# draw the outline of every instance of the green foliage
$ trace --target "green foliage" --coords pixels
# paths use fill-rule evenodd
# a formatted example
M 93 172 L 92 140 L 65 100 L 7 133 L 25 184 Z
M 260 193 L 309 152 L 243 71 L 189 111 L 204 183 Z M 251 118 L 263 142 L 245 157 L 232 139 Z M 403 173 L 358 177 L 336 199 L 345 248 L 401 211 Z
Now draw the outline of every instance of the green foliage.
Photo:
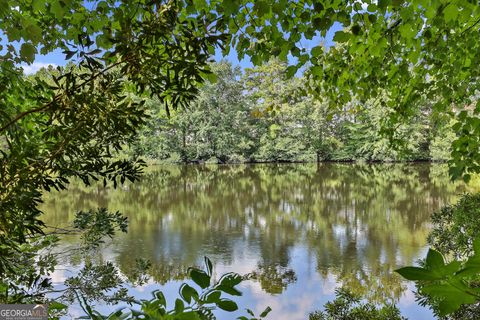
M 479 194 L 464 194 L 456 204 L 444 206 L 441 210 L 433 213 L 432 218 L 433 228 L 429 235 L 428 240 L 429 244 L 447 257 L 452 257 L 457 261 L 463 261 L 474 254 L 474 239 L 478 239 L 478 218 L 480 202 Z M 445 318 L 447 319 L 464 320 L 478 318 L 480 314 L 478 298 L 474 304 L 463 305 Z M 434 306 L 434 310 L 438 310 L 438 301 L 425 294 L 419 294 L 421 304 Z M 470 278 L 467 283 L 470 287 L 478 288 L 479 284 L 478 273 Z
M 155 96 L 167 110 L 186 105 L 198 92 L 197 87 L 210 72 L 207 62 L 215 49 L 226 36 L 214 28 L 212 17 L 185 15 L 181 13 L 186 3 L 174 1 L 103 1 L 96 3 L 81 0 L 65 1 L 13 1 L 3 1 L 0 7 L 0 53 L 0 215 L 0 282 L 6 286 L 5 297 L 22 300 L 19 292 L 30 299 L 29 290 L 48 287 L 48 276 L 51 270 L 35 270 L 31 264 L 40 249 L 45 230 L 38 207 L 45 191 L 66 189 L 71 179 L 78 178 L 87 185 L 102 179 L 104 184 L 112 183 L 115 188 L 121 182 L 138 180 L 145 163 L 134 158 L 112 159 L 124 146 L 130 143 L 148 116 L 144 107 L 146 95 Z M 116 223 L 114 229 L 107 230 L 106 235 L 111 236 L 117 227 L 122 231 L 125 227 L 119 214 L 113 217 L 101 210 L 91 221 L 92 213 L 79 214 L 77 228 L 93 230 L 82 235 L 89 243 L 102 238 L 97 234 L 106 227 Z M 47 54 L 55 50 L 62 50 L 69 65 L 25 78 L 20 63 L 34 63 L 37 53 Z M 41 295 L 32 299 L 44 299 Z
M 200 94 L 191 109 L 174 112 L 169 119 L 156 99 L 148 100 L 146 104 L 151 116 L 132 148 L 133 154 L 162 161 L 191 162 L 275 162 L 341 160 L 393 161 L 430 159 L 433 153 L 438 161 L 449 159 L 448 150 L 437 144 L 443 139 L 443 124 L 434 122 L 431 110 L 427 103 L 408 121 L 399 125 L 393 135 L 394 143 L 381 131 L 385 124 L 385 115 L 394 112 L 374 99 L 369 101 L 359 110 L 353 105 L 343 107 L 343 112 L 334 115 L 327 105 L 316 101 L 314 97 L 303 93 L 305 77 L 287 78 L 287 65 L 277 60 L 272 60 L 267 64 L 241 72 L 227 63 L 212 64 L 211 68 L 218 79 L 215 83 L 208 82 L 200 90 Z
M 479 219 L 480 213 L 480 194 L 464 194 L 455 205 L 446 205 L 440 210 L 432 214 L 432 220 L 433 228 L 428 238 L 428 243 L 443 254 L 448 256 L 452 256 L 459 259 L 469 256 L 473 253 L 473 239 L 479 238 L 480 234 L 480 223 Z
M 477 115 L 477 107 L 474 112 L 464 110 L 460 112 L 458 117 L 459 121 L 453 125 L 454 130 L 461 133 L 457 139 L 452 144 L 452 158 L 449 162 L 450 166 L 450 174 L 454 177 L 462 177 L 467 183 L 471 178 L 471 174 L 480 172 L 480 154 L 479 150 L 480 146 L 480 119 Z
M 309 320 L 406 320 L 406 318 L 402 317 L 399 310 L 395 305 L 387 304 L 379 308 L 374 304 L 366 302 L 362 302 L 361 298 L 355 295 L 343 288 L 336 290 L 336 296 L 335 300 L 326 303 L 324 307 L 325 311 L 317 311 L 310 313 Z
M 478 303 L 480 296 L 480 290 L 475 283 L 475 279 L 480 272 L 480 240 L 474 241 L 474 251 L 473 255 L 463 262 L 454 260 L 449 263 L 445 263 L 443 256 L 437 251 L 430 249 L 423 267 L 406 267 L 396 270 L 400 275 L 409 280 L 416 281 L 419 285 L 420 293 L 428 296 L 434 301 L 433 304 L 440 316 L 444 316 L 452 313 L 459 309 L 462 305 Z
M 216 308 L 229 312 L 237 311 L 238 306 L 233 300 L 223 297 L 225 294 L 237 296 L 241 295 L 236 286 L 242 282 L 242 277 L 236 273 L 225 273 L 216 283 L 211 283 L 213 267 L 212 263 L 209 259 L 204 257 L 205 270 L 194 268 L 189 268 L 189 276 L 192 281 L 200 287 L 200 291 L 186 283 L 182 284 L 179 290 L 180 297 L 175 300 L 173 309 L 168 309 L 167 304 L 167 300 L 161 291 L 156 291 L 152 292 L 153 298 L 150 300 L 134 301 L 135 307 L 127 310 L 123 309 L 113 312 L 108 315 L 103 315 L 93 309 L 86 299 L 80 298 L 81 305 L 87 316 L 81 317 L 81 319 L 161 319 L 207 320 L 205 319 L 214 320 L 216 318 L 213 312 Z M 237 319 L 247 320 L 262 319 L 267 316 L 271 310 L 268 306 L 257 319 L 251 310 L 247 309 L 248 314 L 253 318 L 249 318 L 242 316 Z
M 123 232 L 127 232 L 127 218 L 122 215 L 118 211 L 112 214 L 104 208 L 100 208 L 97 212 L 93 213 L 92 211 L 85 212 L 81 211 L 77 213 L 73 222 L 73 227 L 81 231 L 83 231 L 81 236 L 82 240 L 86 246 L 95 246 L 97 247 L 103 243 L 102 239 L 106 236 L 111 238 L 114 236 L 117 229 Z
M 479 314 L 478 305 L 480 298 L 479 284 L 480 264 L 480 239 L 478 235 L 478 210 L 480 202 L 479 194 L 464 194 L 455 205 L 448 205 L 433 214 L 432 219 L 434 227 L 428 238 L 429 243 L 437 250 L 430 249 L 426 259 L 421 267 L 406 267 L 396 270 L 406 279 L 416 281 L 421 303 L 425 305 L 430 305 L 439 316 L 451 319 L 469 319 Z M 445 262 L 444 256 L 453 258 L 450 263 Z
M 126 232 L 126 219 L 117 213 L 111 213 L 102 208 L 97 210 L 81 211 L 77 213 L 72 226 L 60 228 L 51 227 L 47 235 L 39 235 L 29 238 L 29 241 L 19 246 L 15 257 L 1 256 L 2 259 L 8 259 L 4 264 L 11 263 L 15 266 L 8 273 L 0 275 L 0 287 L 4 290 L 0 291 L 0 302 L 5 303 L 30 303 L 51 302 L 58 306 L 63 302 L 72 303 L 80 293 L 86 300 L 102 300 L 113 303 L 122 300 L 128 300 L 126 289 L 121 287 L 125 281 L 121 278 L 116 267 L 110 262 L 97 262 L 88 257 L 104 242 L 104 238 L 112 238 L 117 231 Z M 75 276 L 67 278 L 64 288 L 55 291 L 57 294 L 55 300 L 48 299 L 46 295 L 52 291 L 53 287 L 50 277 L 58 263 L 70 257 L 78 256 L 80 254 L 86 257 L 84 265 Z M 61 246 L 60 239 L 63 235 L 82 240 L 76 242 L 75 246 L 65 248 Z M 61 311 L 66 308 L 55 308 Z
M 111 262 L 93 263 L 91 260 L 87 259 L 83 268 L 75 275 L 65 280 L 66 289 L 62 293 L 60 300 L 71 305 L 81 297 L 85 301 L 102 301 L 113 304 L 123 301 L 131 302 L 132 298 L 128 296 L 127 288 L 123 287 L 124 283 L 117 267 Z
M 266 309 L 259 314 L 259 316 L 255 316 L 254 312 L 252 310 L 248 309 L 246 309 L 247 312 L 249 316 L 241 316 L 236 319 L 241 320 L 261 320 L 268 316 L 268 314 L 273 310 L 269 307 L 266 308 Z
M 175 110 L 168 118 L 162 106 L 158 100 L 151 100 L 147 102 L 151 113 L 151 119 L 145 128 L 139 133 L 138 140 L 132 147 L 133 154 L 145 156 L 159 160 L 174 159 L 181 161 L 207 161 L 212 158 L 217 162 L 237 162 L 250 147 L 246 138 L 248 134 L 248 110 L 242 92 L 243 88 L 241 83 L 235 79 L 241 74 L 238 68 L 232 68 L 230 64 L 225 62 L 218 64 L 211 65 L 218 79 L 215 83 L 207 83 L 201 89 L 197 99 L 188 110 Z
M 456 139 L 456 134 L 452 127 L 454 123 L 454 120 L 449 121 L 451 122 L 445 123 L 440 122 L 435 126 L 433 126 L 435 131 L 433 138 L 431 142 L 430 154 L 430 158 L 435 161 L 449 159 L 451 154 L 453 141 Z
M 312 0 L 299 3 L 285 0 L 265 1 L 242 0 L 229 3 L 222 1 L 212 1 L 202 7 L 201 12 L 215 12 L 223 17 L 220 29 L 229 35 L 224 52 L 228 53 L 233 46 L 241 59 L 246 54 L 256 66 L 264 63 L 274 56 L 285 62 L 293 57 L 286 76 L 293 76 L 299 68 L 306 67 L 309 79 L 306 83 L 309 91 L 326 100 L 332 110 L 340 110 L 345 104 L 358 102 L 359 107 L 371 99 L 376 99 L 384 93 L 383 105 L 390 110 L 383 127 L 387 137 L 393 138 L 396 125 L 412 117 L 422 98 L 432 102 L 433 112 L 445 115 L 453 115 L 459 122 L 459 127 L 464 129 L 455 140 L 454 155 L 451 165 L 451 175 L 457 177 L 478 172 L 478 112 L 476 103 L 479 84 L 477 80 L 480 45 L 477 40 L 480 26 L 480 10 L 476 2 L 465 0 L 450 1 L 446 0 L 382 1 L 326 1 Z M 315 39 L 326 36 L 333 25 L 340 25 L 342 29 L 335 32 L 333 39 L 335 45 L 327 49 L 315 47 L 307 51 L 301 44 L 302 39 Z M 472 110 L 467 117 L 461 115 L 466 108 Z

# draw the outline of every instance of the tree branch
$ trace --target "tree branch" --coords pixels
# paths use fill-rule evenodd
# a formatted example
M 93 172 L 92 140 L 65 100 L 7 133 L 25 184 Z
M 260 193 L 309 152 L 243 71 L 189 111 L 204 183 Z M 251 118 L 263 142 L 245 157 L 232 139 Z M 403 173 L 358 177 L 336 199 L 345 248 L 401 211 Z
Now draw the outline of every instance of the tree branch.
M 26 116 L 30 114 L 38 112 L 42 112 L 48 109 L 63 96 L 65 95 L 65 93 L 61 93 L 54 96 L 53 100 L 46 104 L 42 106 L 32 109 L 20 113 L 11 120 L 6 124 L 0 128 L 0 134 L 7 129 L 12 125 L 20 120 Z M 83 82 L 74 88 L 75 91 L 81 88 L 94 80 L 101 75 L 105 74 L 106 72 L 119 65 L 128 61 L 128 57 L 127 59 L 117 62 L 109 66 L 104 69 Z
M 470 30 L 480 23 L 480 17 L 476 22 L 461 32 L 460 36 L 463 36 L 466 32 Z

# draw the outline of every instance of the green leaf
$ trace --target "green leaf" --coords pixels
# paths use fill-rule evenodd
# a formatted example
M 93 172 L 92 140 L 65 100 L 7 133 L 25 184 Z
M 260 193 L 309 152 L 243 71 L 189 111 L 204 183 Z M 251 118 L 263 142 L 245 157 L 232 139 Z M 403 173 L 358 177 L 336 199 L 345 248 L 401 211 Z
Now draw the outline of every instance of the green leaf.
M 241 283 L 242 282 L 242 278 L 239 274 L 235 273 L 231 272 L 233 273 L 228 273 L 223 275 L 219 281 L 218 283 L 221 285 L 231 287 L 233 287 Z
M 207 272 L 208 275 L 211 276 L 213 271 L 213 265 L 211 261 L 208 257 L 204 257 L 204 261 Z
M 229 16 L 238 11 L 239 5 L 237 1 L 222 1 L 221 4 L 222 7 L 225 15 L 228 16 Z
M 320 66 L 313 66 L 310 70 L 313 75 L 317 76 L 321 76 L 323 73 L 323 68 Z
M 267 316 L 272 310 L 269 306 L 260 314 L 261 319 L 262 318 L 263 318 Z
M 237 296 L 241 296 L 242 294 L 242 292 L 237 289 L 233 287 L 218 285 L 220 286 L 216 286 L 216 290 L 217 289 L 231 295 Z
M 480 237 L 477 237 L 473 242 L 473 248 L 475 255 L 473 256 L 477 256 L 480 257 Z
M 166 307 L 166 300 L 164 295 L 163 292 L 156 290 L 158 291 L 154 291 L 153 294 L 158 302 L 161 306 Z
M 1 17 L 9 13 L 11 9 L 11 7 L 8 1 L 0 1 L 0 17 Z
M 480 275 L 480 265 L 469 265 L 462 269 L 457 272 L 456 275 L 463 277 L 466 277 Z
M 478 249 L 479 244 L 478 239 L 476 239 L 473 244 L 474 251 L 474 255 L 468 258 L 463 269 L 457 272 L 457 275 L 461 275 L 463 277 L 469 276 L 476 275 L 480 274 L 480 260 L 479 247 Z
M 322 55 L 323 51 L 323 48 L 320 46 L 316 46 L 312 48 L 311 53 L 312 56 L 317 57 L 321 55 Z
M 207 4 L 205 0 L 193 0 L 194 6 L 195 4 L 196 9 L 200 11 L 206 9 L 206 6 Z
M 195 268 L 190 268 L 189 274 L 192 280 L 203 289 L 207 288 L 210 284 L 210 276 L 203 271 Z
M 430 270 L 418 267 L 406 267 L 395 270 L 395 272 L 399 273 L 401 276 L 408 280 L 416 281 L 417 280 L 439 280 L 443 278 L 443 277 Z
M 53 1 L 51 4 L 50 11 L 54 14 L 57 19 L 61 19 L 64 17 L 65 11 L 60 1 Z
M 38 43 L 42 38 L 42 30 L 39 26 L 35 24 L 30 24 L 26 29 L 28 37 L 28 39 L 35 43 Z
M 233 301 L 228 299 L 223 299 L 219 301 L 218 300 L 217 305 L 221 310 L 232 312 L 237 310 L 238 308 L 237 304 Z
M 292 78 L 294 76 L 298 69 L 297 66 L 292 66 L 294 65 L 287 67 L 286 72 L 285 70 L 286 75 L 288 78 Z
M 95 39 L 95 40 L 97 47 L 106 49 L 110 49 L 112 47 L 112 43 L 106 35 L 102 34 L 99 34 Z
M 382 9 L 386 9 L 388 5 L 391 2 L 387 0 L 378 0 L 377 6 Z
M 177 298 L 175 302 L 175 312 L 178 314 L 183 312 L 185 308 L 184 303 L 182 300 Z
M 348 33 L 341 31 L 337 31 L 334 36 L 333 39 L 333 41 L 340 43 L 347 42 L 350 38 L 350 33 Z
M 438 251 L 431 249 L 429 249 L 426 260 L 426 267 L 430 269 L 443 267 L 445 265 L 443 257 Z
M 400 25 L 399 30 L 399 31 L 402 37 L 408 39 L 412 39 L 416 37 L 417 31 L 415 30 L 413 25 L 409 23 L 407 23 Z
M 198 296 L 198 292 L 192 287 L 187 284 L 183 283 L 179 290 L 180 291 L 180 295 L 187 303 L 191 303 L 192 299 L 197 300 L 199 295 Z
M 257 14 L 260 18 L 261 17 L 266 14 L 271 10 L 271 5 L 266 1 L 262 0 L 258 0 L 254 2 L 254 8 L 257 12 Z
M 210 292 L 206 297 L 205 301 L 208 303 L 217 303 L 220 299 L 221 295 L 221 291 L 213 290 L 215 291 Z
M 29 63 L 31 63 L 34 61 L 35 57 L 35 55 L 37 52 L 36 48 L 30 43 L 23 43 L 21 46 L 20 51 L 21 59 Z
M 66 50 L 62 52 L 65 54 L 65 59 L 68 60 L 72 58 L 74 54 L 75 55 L 78 52 L 76 51 L 75 51 Z
M 458 271 L 461 268 L 462 264 L 461 262 L 457 261 L 453 261 L 449 263 L 441 268 L 440 270 L 443 275 L 452 275 Z
M 216 83 L 217 81 L 217 75 L 215 73 L 211 72 L 209 73 L 204 73 L 204 75 L 203 75 L 206 80 L 212 84 Z
M 424 285 L 421 290 L 429 295 L 437 297 L 444 297 L 452 295 L 462 294 L 463 292 L 464 291 L 460 290 L 453 286 L 448 284 L 433 284 L 431 285 Z
M 173 319 L 175 320 L 201 320 L 203 319 L 198 313 L 194 311 L 190 311 L 186 312 L 185 311 L 180 314 L 176 314 Z M 171 319 L 173 318 L 168 317 L 164 319 Z M 163 319 L 165 318 L 161 318 L 158 320 Z M 156 318 L 154 319 L 159 319 L 157 318 Z
M 457 19 L 459 12 L 457 5 L 453 4 L 448 4 L 443 11 L 445 19 L 446 22 L 450 22 Z
M 36 11 L 44 11 L 45 9 L 45 0 L 33 0 L 32 3 L 32 8 Z
M 352 26 L 351 30 L 354 35 L 359 35 L 361 31 L 361 26 L 360 26 L 357 24 L 356 24 Z
M 60 303 L 56 301 L 53 301 L 48 304 L 49 311 L 61 311 L 67 309 L 68 307 L 67 305 Z
M 459 309 L 462 305 L 475 303 L 477 300 L 476 296 L 471 295 L 467 292 L 468 288 L 460 282 L 457 281 L 453 284 L 448 283 L 427 285 L 423 286 L 422 291 L 431 297 L 442 302 L 439 305 L 439 310 L 441 315 L 444 316 L 453 312 Z

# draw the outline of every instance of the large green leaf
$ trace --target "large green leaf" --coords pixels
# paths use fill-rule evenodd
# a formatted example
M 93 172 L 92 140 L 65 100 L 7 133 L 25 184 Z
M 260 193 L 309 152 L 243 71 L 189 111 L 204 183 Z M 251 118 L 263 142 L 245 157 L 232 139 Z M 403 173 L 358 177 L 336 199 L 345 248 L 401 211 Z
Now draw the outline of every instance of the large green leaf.
M 194 268 L 190 268 L 189 271 L 190 278 L 198 285 L 203 289 L 207 288 L 210 284 L 210 277 L 208 274 L 201 270 Z
M 37 52 L 36 48 L 30 43 L 23 43 L 21 46 L 20 50 L 20 54 L 23 60 L 29 63 L 31 63 L 34 61 L 35 57 L 35 55 Z
M 404 267 L 399 269 L 395 270 L 395 272 L 399 273 L 401 276 L 409 280 L 417 281 L 420 280 L 440 280 L 444 278 L 443 275 L 437 273 L 437 272 L 427 269 L 419 267 Z
M 233 301 L 228 299 L 222 299 L 217 302 L 217 305 L 220 309 L 231 312 L 236 311 L 238 308 L 237 304 Z

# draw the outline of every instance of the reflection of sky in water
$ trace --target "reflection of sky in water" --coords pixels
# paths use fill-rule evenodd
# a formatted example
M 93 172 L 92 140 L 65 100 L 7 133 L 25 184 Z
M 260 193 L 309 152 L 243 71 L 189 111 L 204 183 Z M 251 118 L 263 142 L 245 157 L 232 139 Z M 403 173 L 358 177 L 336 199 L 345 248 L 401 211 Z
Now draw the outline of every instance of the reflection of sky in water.
M 299 246 L 292 250 L 292 259 L 289 267 L 295 270 L 298 278 L 296 282 L 289 285 L 281 295 L 272 295 L 265 293 L 258 282 L 252 281 L 246 281 L 240 284 L 238 288 L 242 291 L 243 296 L 232 298 L 239 304 L 239 311 L 232 313 L 225 312 L 220 310 L 216 312 L 218 319 L 222 320 L 235 319 L 239 316 L 246 315 L 245 308 L 251 308 L 258 316 L 268 305 L 273 309 L 266 319 L 283 320 L 308 320 L 308 313 L 318 309 L 327 302 L 335 299 L 335 290 L 338 286 L 336 277 L 330 273 L 325 277 L 320 276 L 316 270 L 316 262 L 305 248 Z M 147 284 L 129 289 L 129 293 L 139 299 L 150 299 L 152 291 L 160 289 L 168 299 L 169 305 L 173 309 L 174 297 L 178 297 L 178 289 L 183 281 L 171 281 L 161 286 L 150 280 Z M 408 290 L 404 291 L 402 296 L 397 305 L 401 310 L 403 315 L 412 320 L 419 319 L 425 320 L 433 319 L 430 311 L 417 305 L 413 291 L 416 286 L 408 284 Z M 219 278 L 222 273 L 233 271 L 245 274 L 256 268 L 256 259 L 250 257 L 241 259 L 232 265 L 216 265 L 214 277 Z M 56 285 L 62 283 L 71 273 L 60 270 L 53 273 L 53 280 Z M 97 310 L 107 314 L 119 308 L 115 307 L 97 304 Z M 81 309 L 72 305 L 70 314 L 74 317 L 82 315 Z M 193 282 L 188 282 L 194 286 Z
M 161 289 L 173 305 L 186 268 L 194 265 L 201 266 L 203 256 L 207 256 L 214 262 L 217 279 L 222 273 L 233 271 L 243 274 L 255 272 L 258 279 L 244 282 L 240 286 L 243 296 L 233 299 L 239 303 L 240 311 L 233 314 L 218 311 L 218 319 L 232 319 L 245 314 L 245 308 L 251 308 L 258 314 L 269 305 L 273 310 L 268 319 L 288 320 L 307 319 L 309 312 L 322 308 L 325 303 L 334 299 L 335 289 L 343 284 L 355 292 L 366 294 L 377 301 L 395 301 L 404 315 L 412 319 L 432 319 L 431 313 L 415 303 L 412 284 L 404 282 L 391 272 L 400 266 L 413 263 L 426 254 L 425 238 L 429 228 L 428 217 L 431 212 L 452 199 L 463 190 L 461 186 L 450 184 L 446 171 L 441 166 L 417 165 L 413 166 L 324 165 L 274 165 L 205 167 L 197 166 L 159 167 L 149 172 L 142 183 L 116 190 L 97 188 L 86 188 L 73 184 L 67 194 L 47 198 L 44 209 L 47 213 L 45 219 L 48 225 L 65 225 L 75 210 L 104 206 L 113 211 L 119 210 L 130 216 L 129 234 L 118 236 L 102 253 L 103 258 L 116 262 L 122 270 L 128 272 L 128 265 L 136 258 L 148 258 L 155 268 L 152 274 L 163 286 L 152 281 L 129 291 L 137 298 L 150 299 L 152 290 Z M 53 275 L 54 283 L 59 284 L 72 273 L 58 269 Z M 99 310 L 113 311 L 112 306 L 99 306 Z M 79 310 L 73 306 L 71 315 L 79 314 Z M 180 281 L 172 281 L 173 275 Z

